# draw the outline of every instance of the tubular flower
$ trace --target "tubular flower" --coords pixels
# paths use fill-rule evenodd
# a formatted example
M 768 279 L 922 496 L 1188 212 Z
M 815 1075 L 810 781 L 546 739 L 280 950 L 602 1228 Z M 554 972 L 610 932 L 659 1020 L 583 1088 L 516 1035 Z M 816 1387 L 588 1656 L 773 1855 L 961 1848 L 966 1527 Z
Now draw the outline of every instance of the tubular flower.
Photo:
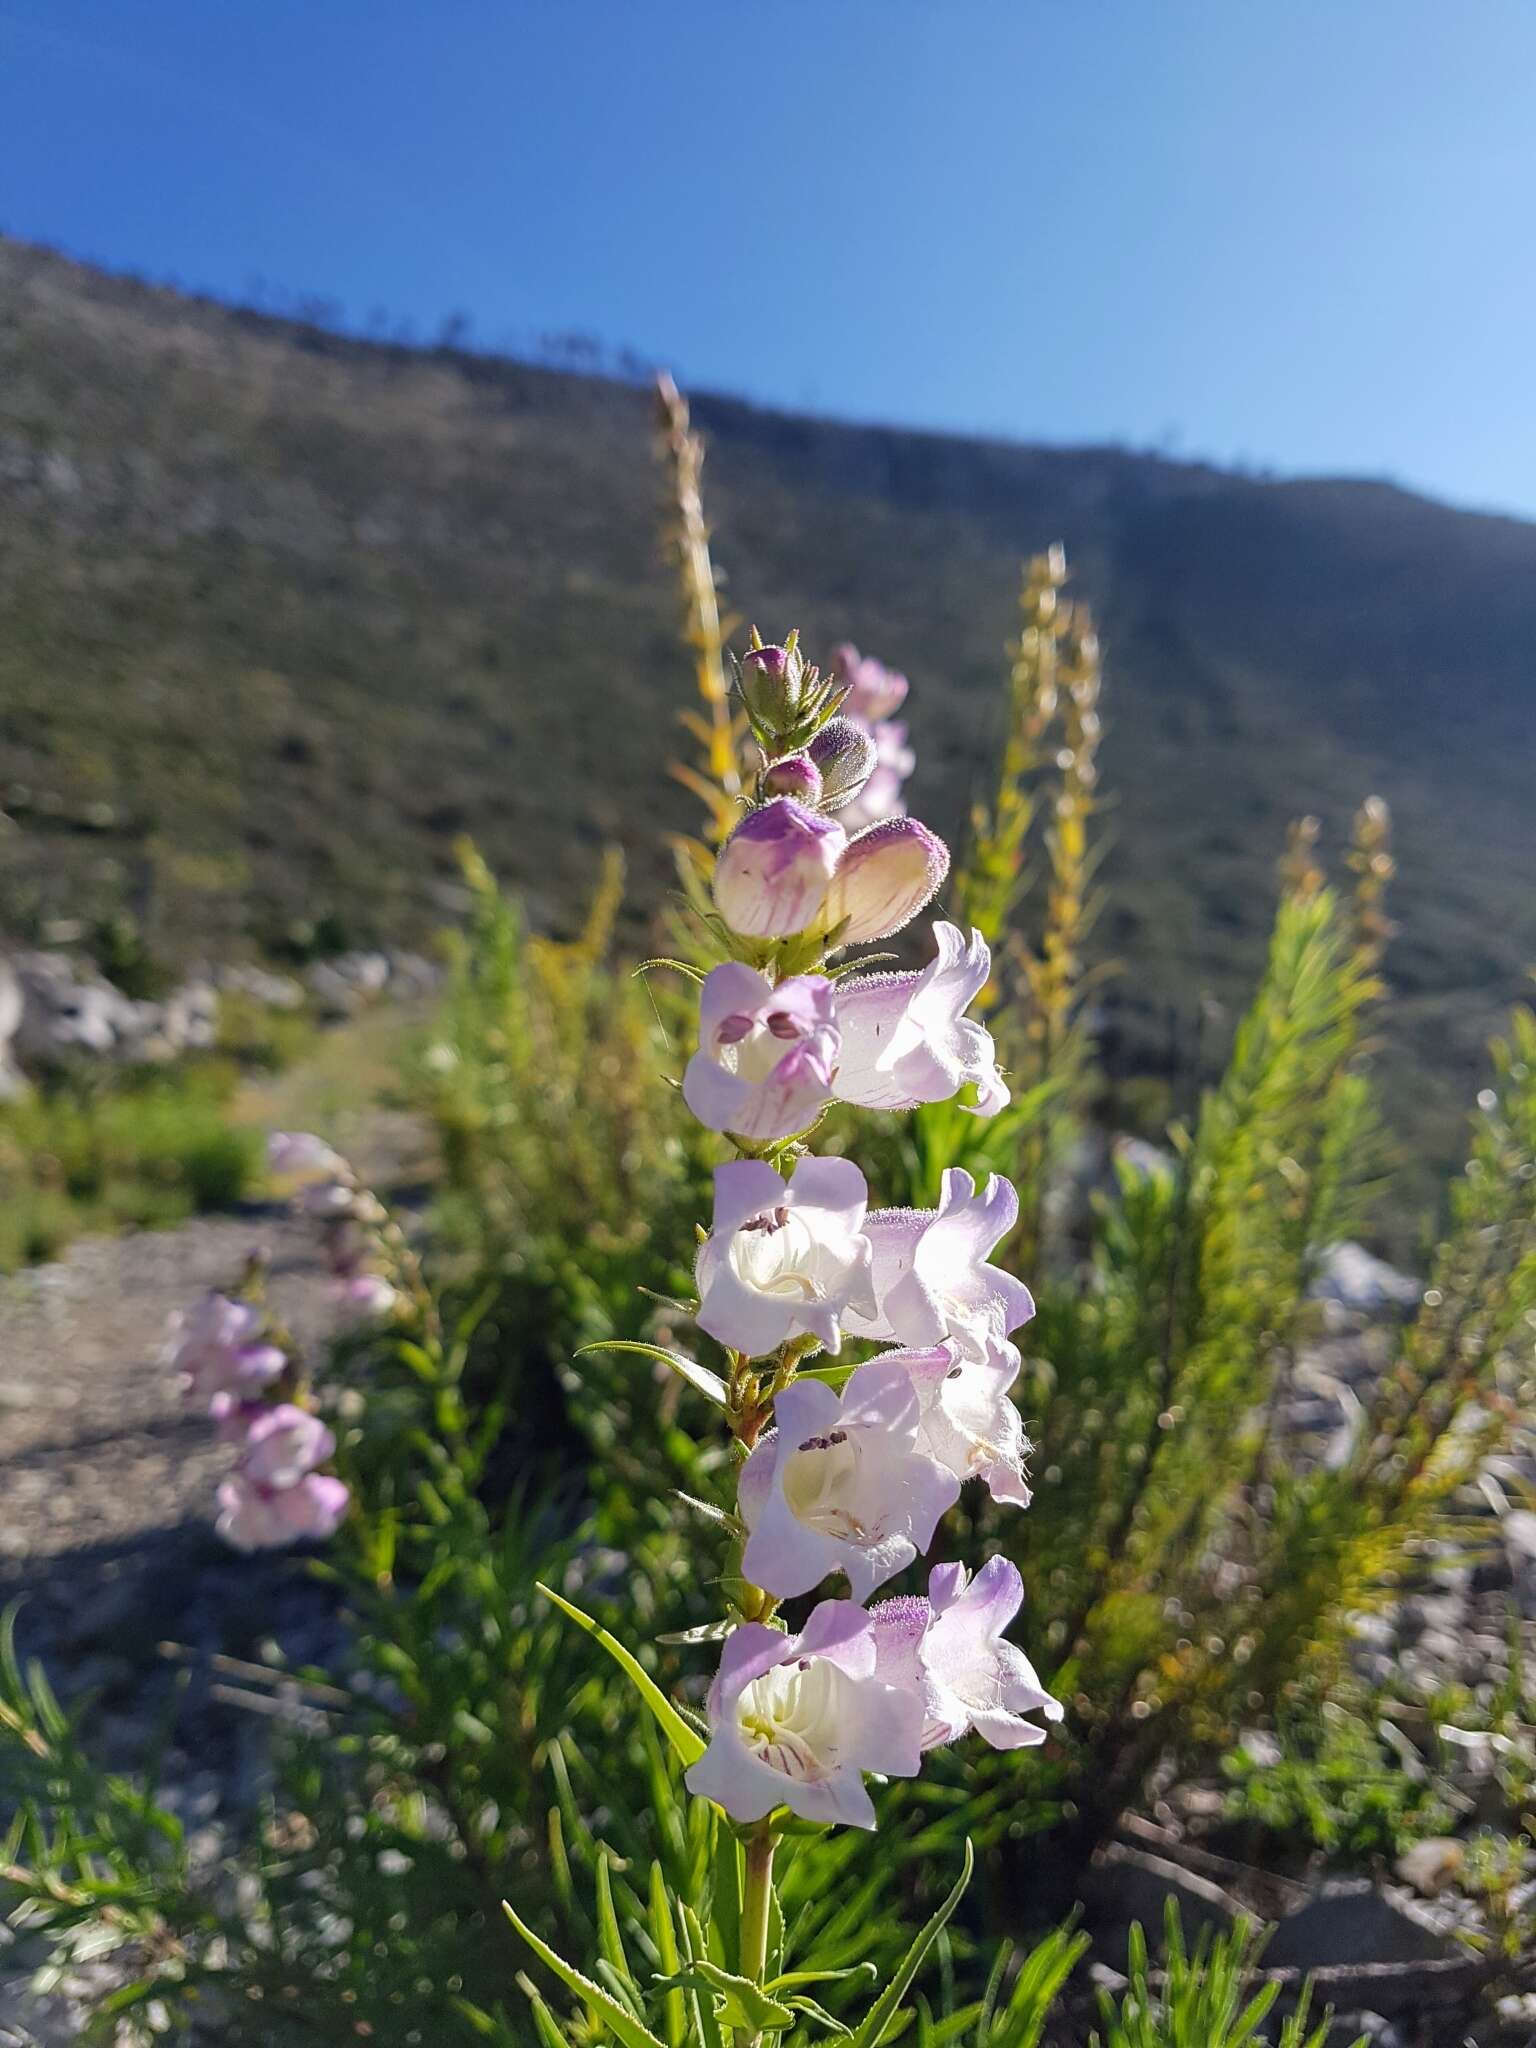
M 172 1325 L 169 1363 L 182 1375 L 183 1389 L 192 1400 L 212 1400 L 220 1394 L 246 1395 L 280 1377 L 288 1362 L 283 1350 L 261 1340 L 264 1313 L 258 1306 L 212 1291 Z
M 791 797 L 777 797 L 746 814 L 727 841 L 717 858 L 712 885 L 715 905 L 727 925 L 738 934 L 751 937 L 788 937 L 804 931 L 820 916 L 846 837 L 842 827 Z
M 925 1708 L 919 1691 L 886 1683 L 876 1675 L 877 1649 L 871 1617 L 851 1601 L 824 1601 L 815 1608 L 800 1635 L 789 1635 L 756 1623 L 741 1625 L 727 1638 L 707 1702 L 712 1740 L 685 1775 L 689 1790 L 720 1805 L 734 1821 L 754 1822 L 782 1805 L 808 1820 L 875 1827 L 874 1807 L 862 1780 L 864 1771 L 910 1777 L 919 1771 Z
M 1023 1467 L 1031 1449 L 1019 1411 L 1008 1393 L 1020 1371 L 1020 1354 L 1012 1342 L 989 1341 L 983 1359 L 962 1358 L 953 1341 L 929 1349 L 886 1352 L 876 1363 L 901 1366 L 909 1376 L 919 1404 L 918 1448 L 962 1481 L 979 1477 L 997 1502 L 1027 1507 L 1031 1498 Z
M 951 1169 L 944 1173 L 940 1206 L 934 1211 L 888 1210 L 870 1213 L 863 1228 L 873 1248 L 872 1275 L 878 1306 L 875 1316 L 867 1318 L 855 1307 L 845 1320 L 849 1334 L 888 1340 L 923 1349 L 952 1339 L 959 1359 L 984 1363 L 991 1350 L 1034 1314 L 1034 1302 L 1025 1284 L 986 1261 L 986 1254 L 1012 1229 L 1018 1214 L 1018 1197 L 1010 1182 L 992 1174 L 980 1193 L 965 1170 Z
M 819 768 L 822 779 L 821 806 L 828 811 L 843 810 L 854 802 L 864 788 L 876 766 L 877 748 L 868 728 L 862 721 L 835 715 L 811 741 L 808 751 L 810 758 Z M 839 821 L 847 828 L 846 818 Z
M 871 772 L 857 796 L 851 801 L 842 821 L 850 831 L 905 813 L 901 787 L 916 767 L 916 756 L 908 744 L 906 724 L 891 716 L 900 708 L 908 692 L 908 679 L 872 657 L 860 656 L 857 649 L 846 644 L 833 651 L 834 673 L 849 686 L 842 706 L 845 718 L 867 731 L 872 752 Z
M 837 945 L 861 944 L 887 937 L 902 929 L 929 903 L 949 872 L 950 856 L 946 844 L 927 827 L 911 817 L 894 817 L 866 828 L 845 844 L 826 895 L 823 922 L 829 931 L 838 927 Z
M 916 768 L 916 754 L 907 743 L 907 727 L 903 721 L 887 720 L 871 728 L 875 760 L 869 778 L 840 820 L 851 833 L 887 818 L 905 815 L 906 806 L 901 794 L 904 783 Z
M 834 675 L 848 686 L 842 709 L 873 726 L 888 718 L 901 707 L 908 693 L 909 682 L 906 676 L 887 667 L 873 656 L 862 656 L 852 643 L 843 643 L 833 650 L 831 664 Z
M 837 991 L 837 1022 L 843 1044 L 832 1091 L 841 1099 L 868 1108 L 899 1111 L 950 1098 L 964 1083 L 975 1083 L 979 1095 L 971 1113 L 991 1117 L 1011 1099 L 998 1068 L 994 1043 L 987 1029 L 962 1014 L 984 987 L 990 973 L 990 952 L 980 932 L 972 930 L 969 943 L 953 923 L 935 922 L 936 958 L 920 972 L 855 975 L 841 982 Z
M 786 1137 L 809 1126 L 830 1098 L 840 1039 L 834 1016 L 832 983 L 822 976 L 795 976 L 775 985 L 744 963 L 728 962 L 713 968 L 701 989 L 699 1049 L 688 1064 L 683 1081 L 684 1100 L 703 1125 L 759 1142 Z
M 777 1396 L 775 1429 L 755 1447 L 740 1475 L 738 1503 L 749 1532 L 741 1566 L 746 1577 L 781 1599 L 808 1592 L 831 1572 L 844 1572 L 853 1598 L 861 1602 L 929 1545 L 940 1518 L 959 1496 L 960 1479 L 919 1447 L 920 1403 L 912 1378 L 902 1362 L 878 1359 L 855 1370 L 841 1396 L 819 1380 L 801 1380 Z
M 274 1132 L 268 1139 L 267 1155 L 270 1172 L 282 1178 L 316 1175 L 334 1176 L 344 1169 L 344 1163 L 338 1154 L 319 1137 L 308 1133 Z
M 875 1314 L 875 1297 L 870 1280 L 870 1245 L 862 1233 L 868 1194 L 863 1175 L 853 1163 L 841 1158 L 808 1156 L 801 1159 L 788 1183 L 763 1161 L 739 1160 L 716 1167 L 713 1230 L 697 1254 L 696 1279 L 700 1295 L 699 1326 L 723 1345 L 751 1356 L 764 1356 L 792 1336 L 811 1335 L 832 1353 L 841 1349 L 843 1321 L 855 1310 L 867 1319 Z
M 337 1278 L 333 1288 L 333 1298 L 341 1315 L 347 1323 L 355 1325 L 381 1320 L 393 1314 L 402 1304 L 403 1296 L 383 1275 L 365 1271 Z
M 1044 1691 L 1028 1658 L 1002 1635 L 1022 1604 L 1023 1584 L 1015 1565 L 996 1555 L 969 1581 L 961 1564 L 939 1565 L 930 1576 L 928 1598 L 908 1597 L 882 1602 L 871 1611 L 877 1649 L 877 1674 L 895 1687 L 918 1694 L 924 1707 L 924 1750 L 956 1740 L 974 1728 L 994 1749 L 1011 1749 L 1043 1743 L 1049 1731 L 1021 1716 L 1040 1712 L 1050 1722 L 1062 1719 L 1062 1706 Z
M 287 1404 L 265 1409 L 251 1422 L 236 1471 L 219 1486 L 218 1533 L 238 1549 L 247 1551 L 326 1537 L 333 1533 L 347 1505 L 350 1492 L 343 1482 L 313 1469 L 332 1455 L 336 1446 L 330 1430 L 309 1412 Z
M 774 760 L 764 768 L 761 778 L 762 793 L 768 797 L 790 797 L 812 808 L 821 808 L 823 796 L 823 780 L 816 758 L 807 753 L 796 753 Z

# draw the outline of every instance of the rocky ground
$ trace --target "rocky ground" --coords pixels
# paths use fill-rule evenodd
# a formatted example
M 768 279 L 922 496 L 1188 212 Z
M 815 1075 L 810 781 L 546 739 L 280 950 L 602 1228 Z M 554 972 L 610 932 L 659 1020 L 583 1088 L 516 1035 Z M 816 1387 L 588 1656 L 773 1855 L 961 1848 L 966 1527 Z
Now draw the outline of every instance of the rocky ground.
M 334 1315 L 313 1226 L 270 1204 L 237 1215 L 196 1220 L 170 1232 L 80 1241 L 63 1259 L 0 1284 L 0 1600 L 22 1597 L 18 1635 L 65 1695 L 94 1694 L 96 1743 L 113 1766 L 138 1769 L 155 1743 L 175 1676 L 189 1680 L 162 1775 L 163 1797 L 217 1854 L 223 1828 L 241 1826 L 266 1786 L 268 1717 L 284 1688 L 266 1675 L 275 1663 L 333 1665 L 344 1645 L 326 1593 L 283 1560 L 233 1556 L 212 1534 L 213 1493 L 229 1458 L 202 1417 L 187 1412 L 163 1360 L 167 1317 L 176 1306 L 232 1277 L 255 1245 L 270 1254 L 272 1298 L 283 1320 L 301 1337 L 321 1343 Z M 1268 1957 L 1293 1983 L 1312 1970 L 1351 2028 L 1382 2048 L 1536 2042 L 1536 2019 L 1511 2010 L 1497 2031 L 1473 2031 L 1483 1973 L 1456 1938 L 1457 1912 L 1440 1865 L 1402 1872 L 1395 1884 L 1356 1880 L 1321 1887 L 1307 1875 L 1257 1872 L 1203 1847 L 1200 1812 L 1217 1791 L 1174 1786 L 1147 1818 L 1130 1817 L 1101 1862 L 1087 1909 L 1107 1978 L 1131 1918 L 1158 1925 L 1165 1897 L 1175 1896 L 1188 1925 L 1230 1924 L 1241 1911 L 1281 1922 Z M 1527 1515 L 1502 1497 L 1493 1474 L 1484 1564 L 1445 1563 L 1361 1634 L 1365 1675 L 1420 1690 L 1436 1680 L 1491 1688 L 1509 1667 L 1511 1614 L 1536 1612 Z M 1321 1335 L 1296 1362 L 1279 1423 L 1308 1455 L 1337 1455 L 1368 1384 L 1384 1368 L 1392 1319 L 1410 1312 L 1418 1284 L 1348 1248 L 1325 1279 Z M 20 1950 L 0 1959 L 0 2043 L 67 2043 L 78 2034 L 80 2004 L 62 1993 L 36 1998 Z M 419 1168 L 422 1136 L 407 1118 L 373 1109 L 337 1133 L 370 1179 L 397 1189 Z
M 187 1684 L 161 1768 L 162 1799 L 193 1829 L 210 1830 L 250 1812 L 266 1784 L 268 1712 L 280 1694 L 261 1674 L 272 1664 L 332 1664 L 343 1648 L 330 1597 L 283 1558 L 234 1555 L 213 1534 L 215 1488 L 231 1459 L 203 1415 L 188 1411 L 164 1359 L 169 1316 L 205 1289 L 230 1284 L 257 1246 L 270 1257 L 270 1295 L 280 1318 L 302 1341 L 322 1343 L 336 1317 L 314 1224 L 268 1202 L 229 1216 L 197 1218 L 171 1231 L 79 1240 L 59 1262 L 0 1279 L 0 1606 L 18 1601 L 17 1644 L 24 1658 L 37 1656 L 65 1700 L 91 1695 L 93 1744 L 109 1767 L 138 1771 L 160 1742 L 174 1684 Z M 372 1182 L 409 1203 L 423 1159 L 424 1135 L 409 1115 L 356 1105 L 327 1124 Z M 0 2043 L 59 2044 L 76 2039 L 81 2007 L 69 1996 L 32 1997 L 22 1955 L 0 1951 Z M 250 1106 L 276 1124 L 318 1086 L 310 1074 Z

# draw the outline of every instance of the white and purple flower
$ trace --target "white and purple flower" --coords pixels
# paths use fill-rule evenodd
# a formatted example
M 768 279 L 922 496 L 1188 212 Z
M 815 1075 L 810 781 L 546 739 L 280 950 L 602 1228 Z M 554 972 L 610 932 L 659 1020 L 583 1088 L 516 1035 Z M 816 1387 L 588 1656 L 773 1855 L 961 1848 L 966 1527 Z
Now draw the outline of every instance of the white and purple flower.
M 1012 1749 L 1045 1742 L 1048 1730 L 1022 1716 L 1037 1712 L 1050 1722 L 1062 1719 L 1062 1706 L 1043 1690 L 1032 1664 L 1003 1634 L 1022 1604 L 1023 1585 L 1015 1565 L 996 1555 L 969 1582 L 962 1564 L 937 1565 L 930 1576 L 928 1597 L 912 1596 L 882 1602 L 870 1611 L 876 1642 L 878 1675 L 896 1688 L 920 1697 L 924 1709 L 923 1749 L 954 1741 L 973 1730 L 995 1749 Z
M 1027 1508 L 1031 1498 L 1024 1467 L 1031 1448 L 1020 1413 L 1009 1393 L 1022 1366 L 1019 1351 L 1010 1341 L 989 1341 L 983 1357 L 963 1356 L 952 1340 L 930 1348 L 884 1352 L 876 1363 L 899 1365 L 909 1376 L 919 1404 L 917 1447 L 961 1481 L 980 1478 L 996 1501 Z
M 925 1719 L 924 1699 L 917 1689 L 885 1683 L 877 1674 L 877 1641 L 871 1616 L 850 1600 L 820 1602 L 798 1636 L 751 1623 L 736 1628 L 726 1641 L 707 1702 L 712 1740 L 685 1776 L 689 1791 L 715 1802 L 735 1821 L 754 1822 L 781 1806 L 808 1820 L 874 1828 L 876 1814 L 862 1775 L 913 1776 L 919 1770 Z
M 889 668 L 875 657 L 862 655 L 852 643 L 842 643 L 833 650 L 831 661 L 833 675 L 848 686 L 841 709 L 875 727 L 888 718 L 904 704 L 910 686 L 907 676 Z
M 986 1255 L 1012 1230 L 1018 1215 L 1018 1197 L 1010 1182 L 993 1174 L 979 1193 L 970 1175 L 960 1168 L 945 1172 L 939 1209 L 922 1211 L 897 1209 L 872 1212 L 864 1219 L 864 1233 L 873 1249 L 872 1277 L 878 1306 L 872 1317 L 853 1304 L 845 1320 L 849 1334 L 925 1349 L 952 1340 L 959 1359 L 982 1362 L 1035 1312 L 1029 1289 L 1014 1276 L 986 1262 Z
M 832 1353 L 841 1348 L 843 1322 L 852 1312 L 873 1319 L 877 1304 L 870 1278 L 871 1246 L 863 1231 L 868 1191 L 861 1171 L 841 1157 L 802 1157 L 788 1183 L 763 1161 L 739 1160 L 716 1167 L 713 1229 L 697 1254 L 698 1324 L 721 1344 L 754 1357 L 768 1354 L 791 1336 L 811 1336 Z
M 392 1315 L 401 1307 L 403 1299 L 400 1293 L 383 1275 L 366 1270 L 338 1276 L 333 1286 L 333 1296 L 342 1319 L 351 1326 L 379 1322 Z
M 280 1377 L 289 1362 L 282 1349 L 264 1340 L 265 1312 L 258 1306 L 212 1290 L 172 1323 L 169 1362 L 181 1374 L 184 1392 L 193 1400 L 210 1401 L 222 1393 L 245 1397 Z
M 746 1578 L 782 1599 L 810 1591 L 832 1572 L 845 1573 L 853 1599 L 862 1601 L 928 1547 L 940 1519 L 960 1493 L 960 1479 L 919 1445 L 921 1407 L 914 1381 L 903 1360 L 878 1359 L 856 1369 L 840 1395 L 815 1378 L 801 1379 L 776 1397 L 775 1428 L 755 1447 L 739 1477 L 739 1508 L 749 1531 L 741 1565 Z
M 699 1048 L 684 1071 L 683 1094 L 689 1108 L 706 1127 L 760 1142 L 786 1137 L 810 1126 L 830 1098 L 840 1042 L 831 981 L 821 976 L 795 976 L 776 984 L 739 961 L 715 966 L 702 985 L 700 1004 Z
M 826 894 L 821 922 L 829 932 L 837 928 L 839 946 L 867 943 L 893 935 L 912 921 L 930 902 L 948 873 L 951 858 L 945 842 L 918 820 L 902 816 L 871 825 L 852 838 L 841 851 Z
M 842 1045 L 833 1089 L 838 1098 L 867 1108 L 901 1111 L 948 1099 L 967 1083 L 976 1085 L 975 1115 L 991 1116 L 1006 1105 L 1011 1097 L 999 1071 L 991 1033 L 963 1014 L 988 981 L 991 955 L 981 932 L 973 930 L 969 942 L 953 923 L 935 922 L 936 958 L 922 971 L 849 976 L 837 986 L 836 1019 Z
M 267 1154 L 269 1170 L 281 1179 L 316 1175 L 335 1176 L 345 1171 L 345 1161 L 324 1141 L 311 1133 L 275 1132 L 268 1139 Z
M 332 1432 L 314 1415 L 291 1404 L 268 1407 L 251 1420 L 236 1470 L 219 1487 L 218 1533 L 236 1549 L 246 1551 L 326 1538 L 334 1532 L 348 1504 L 349 1490 L 341 1480 L 315 1470 L 335 1452 Z
M 841 826 L 791 797 L 781 795 L 747 813 L 718 853 L 712 883 L 714 902 L 725 923 L 737 934 L 760 938 L 788 937 L 807 930 L 821 913 L 847 837 Z
M 833 672 L 849 685 L 842 707 L 842 715 L 868 733 L 873 760 L 869 774 L 841 818 L 849 832 L 905 813 L 901 787 L 916 767 L 916 756 L 908 743 L 907 725 L 891 715 L 900 708 L 908 692 L 908 679 L 872 657 L 860 656 L 857 649 L 846 644 L 833 651 Z

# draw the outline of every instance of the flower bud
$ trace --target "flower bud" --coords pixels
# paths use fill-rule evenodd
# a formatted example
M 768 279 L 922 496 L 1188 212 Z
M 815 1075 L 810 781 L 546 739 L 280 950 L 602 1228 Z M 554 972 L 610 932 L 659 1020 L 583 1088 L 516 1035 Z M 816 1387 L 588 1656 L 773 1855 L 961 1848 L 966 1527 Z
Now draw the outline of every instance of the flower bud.
M 791 797 L 813 808 L 820 804 L 823 794 L 823 781 L 821 772 L 815 761 L 806 754 L 793 754 L 767 764 L 761 777 L 761 790 L 765 797 Z
M 796 646 L 769 645 L 751 648 L 739 664 L 739 685 L 744 702 L 753 718 L 770 732 L 786 731 L 795 725 L 801 709 L 806 677 L 806 665 Z
M 876 744 L 868 728 L 857 720 L 844 716 L 834 716 L 813 739 L 808 750 L 810 759 L 819 769 L 822 780 L 822 805 L 825 810 L 838 810 L 859 795 L 875 767 L 877 756 Z
M 712 893 L 720 914 L 733 931 L 749 937 L 787 937 L 804 931 L 820 914 L 840 855 L 848 842 L 841 828 L 790 797 L 778 797 L 747 814 L 718 854 Z
M 842 924 L 837 943 L 844 945 L 863 943 L 890 936 L 908 924 L 932 898 L 947 876 L 951 856 L 944 842 L 928 828 L 910 817 L 898 817 L 870 826 L 847 843 L 826 898 L 824 922 L 830 928 Z

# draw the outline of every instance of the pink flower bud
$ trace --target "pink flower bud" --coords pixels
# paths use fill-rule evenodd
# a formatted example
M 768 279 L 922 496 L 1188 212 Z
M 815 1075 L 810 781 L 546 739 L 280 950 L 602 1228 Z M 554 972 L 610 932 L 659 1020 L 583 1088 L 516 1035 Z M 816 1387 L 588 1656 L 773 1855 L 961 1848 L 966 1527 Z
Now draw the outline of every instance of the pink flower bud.
M 743 657 L 739 666 L 739 683 L 743 699 L 754 717 L 772 731 L 792 726 L 799 712 L 806 682 L 806 664 L 796 647 L 770 645 L 753 648 Z
M 815 761 L 804 754 L 793 754 L 769 764 L 762 774 L 761 787 L 766 797 L 791 797 L 811 807 L 817 806 L 821 800 L 823 786 L 822 775 Z
M 950 858 L 946 844 L 928 828 L 910 817 L 899 817 L 870 826 L 847 843 L 826 898 L 825 921 L 829 928 L 842 924 L 838 944 L 860 944 L 890 936 L 908 924 L 933 897 L 948 873 Z
M 820 915 L 840 855 L 848 842 L 841 828 L 790 797 L 778 797 L 746 815 L 719 853 L 713 880 L 714 902 L 730 929 L 749 937 L 786 937 L 805 931 Z
M 875 741 L 867 726 L 857 720 L 844 716 L 834 716 L 812 740 L 807 753 L 820 771 L 823 787 L 823 807 L 829 811 L 840 809 L 858 796 L 876 765 L 877 753 Z

